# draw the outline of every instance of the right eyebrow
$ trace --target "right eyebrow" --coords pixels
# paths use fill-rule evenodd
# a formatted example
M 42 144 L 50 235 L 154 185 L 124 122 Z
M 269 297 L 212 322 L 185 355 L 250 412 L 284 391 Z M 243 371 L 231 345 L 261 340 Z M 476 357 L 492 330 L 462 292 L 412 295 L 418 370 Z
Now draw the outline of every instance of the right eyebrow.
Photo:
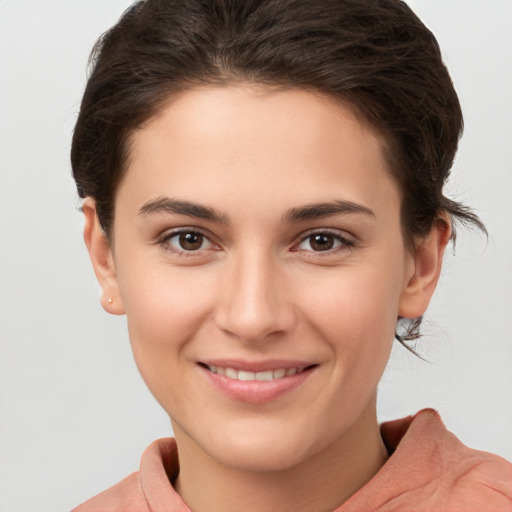
M 222 224 L 229 224 L 229 216 L 225 213 L 217 211 L 213 208 L 188 201 L 179 200 L 167 197 L 161 196 L 146 202 L 139 210 L 138 215 L 143 216 L 158 213 L 168 213 L 188 216 L 205 220 L 208 220 Z

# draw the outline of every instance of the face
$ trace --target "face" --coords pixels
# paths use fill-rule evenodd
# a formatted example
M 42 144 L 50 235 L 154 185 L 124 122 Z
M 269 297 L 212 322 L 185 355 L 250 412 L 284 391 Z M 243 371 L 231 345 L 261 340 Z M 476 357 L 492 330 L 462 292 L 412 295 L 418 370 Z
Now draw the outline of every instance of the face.
M 234 87 L 189 90 L 174 98 L 159 115 L 133 135 L 131 160 L 116 197 L 112 252 L 105 258 L 102 281 L 104 294 L 115 298 L 104 306 L 113 313 L 126 312 L 135 360 L 150 390 L 171 417 L 175 434 L 227 465 L 261 470 L 291 467 L 341 442 L 357 424 L 375 420 L 375 391 L 389 355 L 398 315 L 411 316 L 422 313 L 426 302 L 417 298 L 422 265 L 404 245 L 400 224 L 400 194 L 386 167 L 381 137 L 363 125 L 340 102 L 308 92 Z

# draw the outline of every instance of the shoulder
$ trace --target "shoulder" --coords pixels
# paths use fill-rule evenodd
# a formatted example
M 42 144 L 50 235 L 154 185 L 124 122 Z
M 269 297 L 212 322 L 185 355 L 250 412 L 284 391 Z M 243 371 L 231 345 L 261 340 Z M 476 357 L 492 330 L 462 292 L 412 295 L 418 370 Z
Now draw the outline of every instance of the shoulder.
M 504 459 L 489 453 L 468 448 L 457 437 L 447 430 L 437 412 L 427 408 L 413 416 L 385 423 L 381 427 L 382 437 L 391 456 L 377 474 L 336 512 L 358 512 L 362 510 L 370 510 L 381 512 L 397 511 L 490 512 L 512 512 L 512 465 Z
M 172 484 L 179 471 L 179 462 L 176 443 L 171 437 L 154 441 L 145 451 L 142 456 L 139 471 L 132 474 L 117 484 L 84 503 L 71 512 L 150 512 L 154 510 L 159 511 L 190 512 L 174 489 Z
M 422 426 L 432 430 L 432 438 L 430 442 L 436 449 L 440 467 L 439 478 L 440 482 L 451 489 L 451 494 L 457 498 L 457 503 L 463 503 L 467 510 L 472 510 L 476 503 L 481 503 L 485 508 L 480 510 L 503 510 L 512 511 L 512 464 L 500 456 L 470 448 L 464 444 L 452 433 L 448 431 L 435 411 L 425 410 L 432 419 L 427 419 Z M 429 438 L 425 432 L 424 436 Z
M 458 460 L 450 467 L 445 469 L 447 483 L 451 486 L 453 501 L 467 510 L 485 510 L 490 512 L 507 511 L 512 512 L 512 464 L 500 457 L 486 452 L 470 449 L 461 443 L 462 447 Z
M 139 472 L 136 472 L 127 477 L 117 484 L 85 502 L 71 512 L 150 512 L 141 485 Z
M 401 463 L 401 473 L 421 473 L 416 482 L 417 486 L 412 486 L 407 489 L 409 496 L 416 494 L 420 502 L 437 507 L 432 509 L 498 512 L 505 511 L 512 512 L 512 465 L 504 459 L 494 454 L 472 449 L 463 444 L 456 436 L 447 430 L 436 411 L 427 408 L 410 419 L 396 421 L 383 427 L 384 433 L 395 434 L 397 443 L 394 454 L 391 458 Z

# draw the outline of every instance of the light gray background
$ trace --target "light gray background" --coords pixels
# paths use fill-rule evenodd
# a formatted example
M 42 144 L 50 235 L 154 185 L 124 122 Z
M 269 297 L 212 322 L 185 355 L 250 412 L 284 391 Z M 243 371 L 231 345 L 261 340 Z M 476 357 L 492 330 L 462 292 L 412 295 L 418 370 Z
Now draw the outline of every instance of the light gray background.
M 64 511 L 135 471 L 142 451 L 154 438 L 170 435 L 169 421 L 146 389 L 132 361 L 124 319 L 109 316 L 99 307 L 99 294 L 81 237 L 82 222 L 71 178 L 68 155 L 71 134 L 85 80 L 86 61 L 94 40 L 117 19 L 129 2 L 125 0 L 0 0 L 0 497 L 0 512 Z M 480 213 L 491 233 L 490 241 L 461 231 L 456 258 L 448 252 L 441 285 L 431 306 L 425 339 L 419 347 L 432 363 L 422 363 L 401 349 L 395 351 L 380 388 L 380 416 L 382 420 L 405 415 L 429 405 L 439 409 L 447 425 L 467 444 L 512 458 L 512 271 L 512 205 L 512 0 L 409 0 L 414 8 L 439 39 L 465 111 L 466 127 L 450 188 L 455 197 L 468 202 Z

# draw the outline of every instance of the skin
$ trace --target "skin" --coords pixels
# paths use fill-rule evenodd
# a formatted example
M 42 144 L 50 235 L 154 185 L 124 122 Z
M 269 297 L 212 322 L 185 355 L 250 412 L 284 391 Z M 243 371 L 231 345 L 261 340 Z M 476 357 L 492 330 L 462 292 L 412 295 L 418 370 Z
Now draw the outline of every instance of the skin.
M 151 392 L 169 414 L 180 451 L 180 474 L 175 486 L 193 512 L 239 511 L 241 502 L 245 511 L 332 511 L 369 480 L 385 462 L 387 454 L 380 436 L 376 415 L 376 390 L 390 353 L 397 318 L 422 316 L 436 286 L 449 233 L 448 222 L 438 222 L 427 237 L 417 241 L 414 251 L 405 245 L 400 222 L 400 193 L 383 156 L 384 141 L 378 133 L 361 123 L 345 105 L 325 96 L 297 90 L 278 91 L 252 86 L 190 89 L 177 96 L 131 138 L 131 159 L 116 196 L 113 238 L 109 243 L 100 229 L 92 198 L 84 201 L 85 238 L 102 291 L 102 306 L 112 314 L 126 314 L 136 363 Z M 289 392 L 262 403 L 248 403 L 228 397 L 212 386 L 199 363 L 216 357 L 256 362 L 278 359 L 306 361 L 314 366 L 304 381 Z M 347 211 L 289 221 L 292 212 L 317 203 L 339 204 L 336 200 L 358 206 Z M 162 198 L 190 202 L 216 211 L 215 218 L 200 218 L 187 212 L 176 213 Z M 203 235 L 192 249 L 184 250 L 176 231 Z M 325 245 L 315 245 L 312 231 Z

